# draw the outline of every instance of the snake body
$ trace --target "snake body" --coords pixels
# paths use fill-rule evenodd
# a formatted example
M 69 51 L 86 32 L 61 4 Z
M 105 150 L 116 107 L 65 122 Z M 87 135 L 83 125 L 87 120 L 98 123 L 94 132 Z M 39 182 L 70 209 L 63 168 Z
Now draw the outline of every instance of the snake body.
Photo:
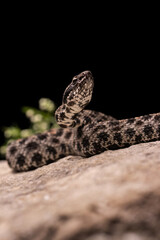
M 91 71 L 84 71 L 72 79 L 72 81 L 66 89 L 63 95 L 62 104 L 56 111 L 55 116 L 60 128 L 58 129 L 51 129 L 50 131 L 15 141 L 9 144 L 7 149 L 6 158 L 10 167 L 16 171 L 25 171 L 34 169 L 55 161 L 67 155 L 75 155 L 87 157 L 100 153 L 106 150 L 112 150 L 144 142 L 160 140 L 160 113 L 152 114 L 128 119 L 118 120 L 110 116 L 108 116 L 102 113 L 90 110 L 84 110 L 85 106 L 90 102 L 92 95 L 94 83 L 93 77 Z

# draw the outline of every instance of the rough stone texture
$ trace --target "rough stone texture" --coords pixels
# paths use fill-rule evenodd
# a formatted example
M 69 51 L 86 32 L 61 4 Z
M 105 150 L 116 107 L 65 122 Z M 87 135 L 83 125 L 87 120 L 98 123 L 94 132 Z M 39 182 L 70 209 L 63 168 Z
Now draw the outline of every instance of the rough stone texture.
M 160 142 L 153 142 L 151 143 L 141 144 L 114 151 L 108 151 L 92 157 L 84 159 L 80 157 L 69 156 L 49 165 L 30 172 L 18 173 L 13 173 L 5 161 L 0 163 L 0 240 L 95 240 L 156 240 L 160 239 Z

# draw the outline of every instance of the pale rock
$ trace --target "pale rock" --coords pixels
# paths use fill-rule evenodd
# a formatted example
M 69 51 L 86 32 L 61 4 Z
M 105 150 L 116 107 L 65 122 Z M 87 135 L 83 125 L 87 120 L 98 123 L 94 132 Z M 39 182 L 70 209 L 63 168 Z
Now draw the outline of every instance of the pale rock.
M 145 143 L 114 151 L 107 151 L 89 158 L 83 158 L 75 156 L 69 156 L 49 165 L 45 166 L 33 171 L 18 173 L 13 173 L 5 161 L 0 162 L 0 240 L 156 240 L 160 239 L 160 142 Z

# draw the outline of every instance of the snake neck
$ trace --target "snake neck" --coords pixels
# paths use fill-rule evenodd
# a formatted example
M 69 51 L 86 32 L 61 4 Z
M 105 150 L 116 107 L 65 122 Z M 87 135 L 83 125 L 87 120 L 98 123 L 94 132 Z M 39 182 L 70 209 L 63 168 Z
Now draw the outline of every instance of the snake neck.
M 82 123 L 81 118 L 80 118 L 82 114 L 81 115 L 82 110 L 82 106 L 81 108 L 78 104 L 74 103 L 74 107 L 66 105 L 66 104 L 61 105 L 56 111 L 55 114 L 56 120 L 59 126 L 63 128 L 72 128 L 80 126 Z

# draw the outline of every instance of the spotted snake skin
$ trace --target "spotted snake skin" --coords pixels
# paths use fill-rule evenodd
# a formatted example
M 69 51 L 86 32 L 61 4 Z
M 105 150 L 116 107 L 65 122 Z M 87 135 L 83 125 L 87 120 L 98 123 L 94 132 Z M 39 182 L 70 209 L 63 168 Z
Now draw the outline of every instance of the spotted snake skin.
M 34 169 L 55 161 L 65 156 L 72 155 L 87 157 L 100 153 L 106 150 L 112 150 L 129 146 L 135 144 L 152 141 L 160 140 L 160 113 L 152 114 L 128 119 L 118 120 L 110 116 L 108 116 L 102 113 L 90 110 L 84 110 L 85 106 L 90 102 L 92 95 L 94 83 L 92 73 L 89 71 L 84 71 L 73 78 L 71 83 L 66 89 L 64 93 L 61 106 L 57 109 L 55 114 L 57 122 L 61 128 L 57 129 L 51 129 L 50 131 L 15 141 L 9 144 L 6 154 L 6 158 L 10 167 L 15 171 L 26 171 Z

